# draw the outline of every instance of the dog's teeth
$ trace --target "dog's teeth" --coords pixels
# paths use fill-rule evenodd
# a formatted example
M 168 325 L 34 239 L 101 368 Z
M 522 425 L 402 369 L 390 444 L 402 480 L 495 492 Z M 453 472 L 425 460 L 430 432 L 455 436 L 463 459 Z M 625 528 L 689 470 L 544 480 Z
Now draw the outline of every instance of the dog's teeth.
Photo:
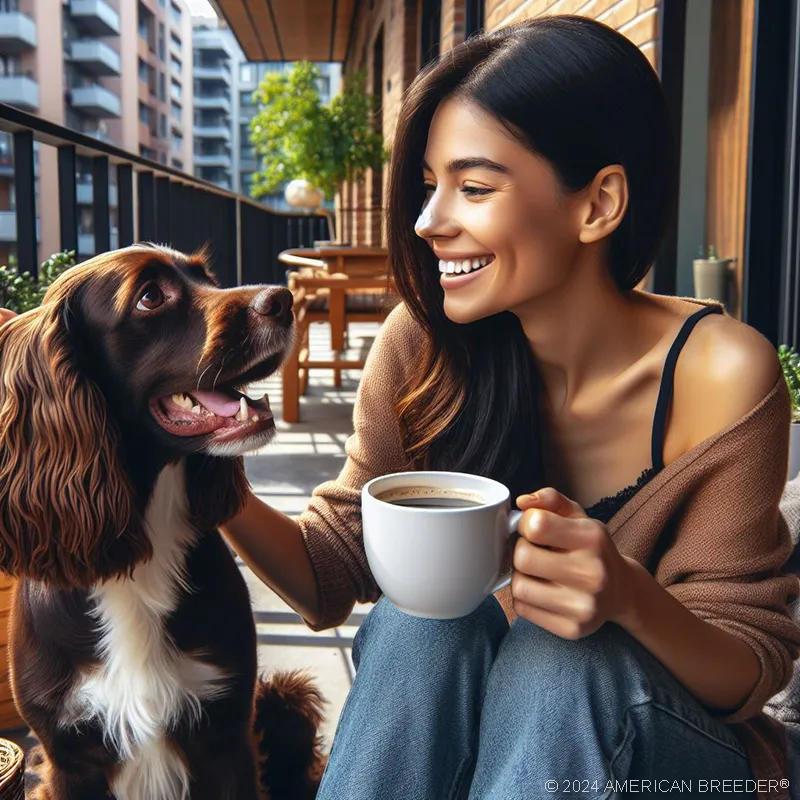
M 191 407 L 191 412 L 195 414 L 200 414 L 201 412 L 201 408 L 199 404 Z
M 244 422 L 248 421 L 249 417 L 247 401 L 244 397 L 240 397 L 240 408 L 235 417 L 237 421 Z
M 258 415 L 254 415 L 251 417 L 251 421 L 256 422 L 260 419 L 259 418 Z

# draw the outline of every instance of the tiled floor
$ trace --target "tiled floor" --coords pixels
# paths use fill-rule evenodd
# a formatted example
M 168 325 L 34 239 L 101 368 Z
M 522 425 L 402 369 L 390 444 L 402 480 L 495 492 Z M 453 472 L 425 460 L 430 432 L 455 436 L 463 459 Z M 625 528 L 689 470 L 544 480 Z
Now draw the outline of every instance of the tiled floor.
M 264 501 L 290 515 L 303 512 L 314 486 L 337 475 L 345 459 L 344 443 L 352 428 L 352 409 L 360 372 L 344 373 L 342 389 L 336 390 L 332 387 L 332 371 L 313 371 L 308 392 L 301 402 L 302 423 L 287 425 L 281 421 L 281 389 L 279 376 L 275 376 L 263 384 L 252 387 L 252 394 L 257 398 L 267 390 L 275 415 L 279 433 L 269 446 L 246 457 L 246 470 L 254 490 Z M 350 650 L 353 637 L 369 606 L 357 606 L 347 625 L 320 633 L 311 632 L 284 602 L 243 566 L 243 570 L 250 589 L 259 638 L 259 663 L 263 671 L 304 668 L 314 676 L 327 701 L 326 718 L 323 730 L 326 746 L 330 744 L 343 703 L 352 681 L 353 671 Z M 351 325 L 350 341 L 354 348 L 363 350 L 371 345 L 379 326 L 372 324 Z M 312 328 L 311 345 L 314 354 L 323 357 L 330 341 L 327 325 L 314 324 Z M 4 736 L 27 744 L 31 741 L 24 731 L 0 732 Z

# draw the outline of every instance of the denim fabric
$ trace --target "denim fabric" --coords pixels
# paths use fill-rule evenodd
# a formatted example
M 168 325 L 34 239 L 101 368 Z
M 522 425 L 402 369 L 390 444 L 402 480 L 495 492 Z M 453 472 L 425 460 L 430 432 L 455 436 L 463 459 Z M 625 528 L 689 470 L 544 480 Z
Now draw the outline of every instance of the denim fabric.
M 471 616 L 449 621 L 419 619 L 400 612 L 384 598 L 373 608 L 356 635 L 353 652 L 357 673 L 341 715 L 318 800 L 516 800 L 551 797 L 612 798 L 644 793 L 709 797 L 710 781 L 752 778 L 745 751 L 731 730 L 702 707 L 649 652 L 619 627 L 608 623 L 593 635 L 577 641 L 565 640 L 521 619 L 509 626 L 495 598 L 489 598 Z M 641 781 L 659 781 L 647 791 Z

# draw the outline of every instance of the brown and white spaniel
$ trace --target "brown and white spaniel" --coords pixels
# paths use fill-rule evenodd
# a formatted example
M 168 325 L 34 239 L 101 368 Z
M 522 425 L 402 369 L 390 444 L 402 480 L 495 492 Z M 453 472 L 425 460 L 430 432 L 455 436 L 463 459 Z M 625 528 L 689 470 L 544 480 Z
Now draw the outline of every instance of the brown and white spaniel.
M 18 577 L 10 633 L 12 684 L 18 707 L 42 745 L 41 781 L 33 796 L 49 800 L 245 800 L 313 797 L 321 768 L 317 731 L 322 698 L 304 675 L 281 675 L 264 684 L 257 677 L 256 633 L 246 584 L 217 528 L 241 508 L 247 484 L 240 455 L 268 443 L 276 430 L 267 397 L 254 402 L 240 392 L 276 370 L 292 340 L 292 295 L 283 287 L 250 286 L 223 290 L 216 286 L 202 255 L 186 256 L 165 248 L 134 246 L 97 257 L 66 272 L 49 290 L 42 305 L 0 327 L 0 569 Z

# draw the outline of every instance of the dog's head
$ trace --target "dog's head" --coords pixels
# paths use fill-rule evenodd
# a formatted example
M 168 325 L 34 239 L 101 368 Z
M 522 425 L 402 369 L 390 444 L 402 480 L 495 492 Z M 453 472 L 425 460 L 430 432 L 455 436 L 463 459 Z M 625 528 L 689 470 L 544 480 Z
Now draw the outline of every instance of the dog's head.
M 98 580 L 129 572 L 152 552 L 143 517 L 146 501 L 160 468 L 181 456 L 190 456 L 187 480 L 195 487 L 192 511 L 200 525 L 216 526 L 236 512 L 246 486 L 240 458 L 230 458 L 267 443 L 276 430 L 267 398 L 253 402 L 240 393 L 248 384 L 274 373 L 292 342 L 292 295 L 283 287 L 217 288 L 203 255 L 188 256 L 163 248 L 136 246 L 102 255 L 68 271 L 51 286 L 41 306 L 0 327 L 0 569 L 63 586 L 90 586 Z

